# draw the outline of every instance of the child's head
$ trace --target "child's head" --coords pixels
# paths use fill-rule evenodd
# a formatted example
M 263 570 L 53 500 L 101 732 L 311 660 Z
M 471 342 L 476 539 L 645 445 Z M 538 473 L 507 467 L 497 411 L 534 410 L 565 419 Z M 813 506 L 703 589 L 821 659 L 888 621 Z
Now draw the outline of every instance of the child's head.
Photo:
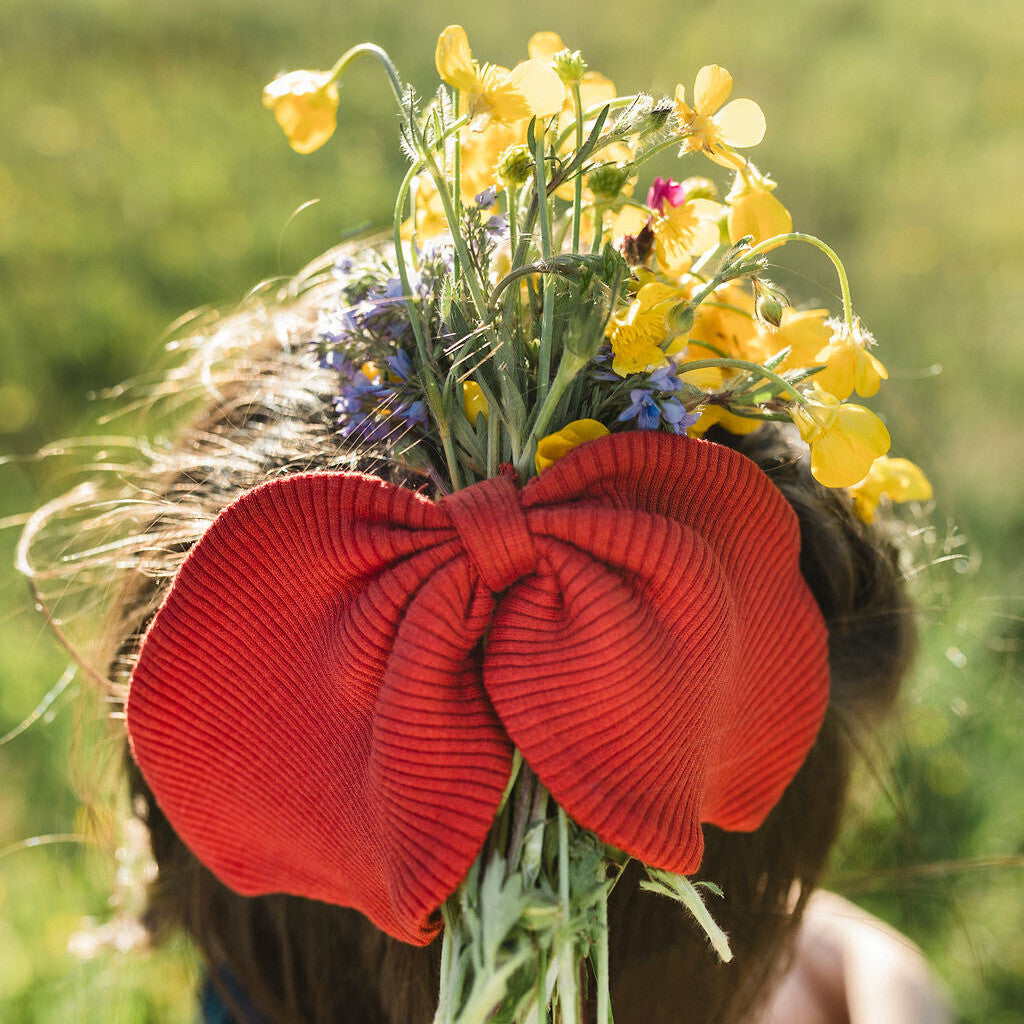
M 728 965 L 717 963 L 693 923 L 679 906 L 640 890 L 629 876 L 616 886 L 609 905 L 612 1000 L 618 1022 L 690 1019 L 739 1022 L 766 992 L 835 836 L 856 736 L 891 706 L 913 650 L 913 626 L 894 549 L 880 531 L 857 518 L 847 495 L 818 485 L 787 431 L 769 423 L 748 436 L 712 432 L 713 442 L 738 450 L 763 469 L 796 512 L 801 534 L 800 568 L 825 618 L 831 674 L 828 710 L 817 739 L 802 767 L 760 829 L 736 834 L 707 826 L 701 875 L 723 888 L 714 914 L 730 936 L 735 956 Z M 140 639 L 187 553 L 220 511 L 245 492 L 269 480 L 298 472 L 359 470 L 433 494 L 444 470 L 382 441 L 346 441 L 337 433 L 331 375 L 310 359 L 305 344 L 318 310 L 333 299 L 333 282 L 320 278 L 284 306 L 254 307 L 212 327 L 191 364 L 173 374 L 176 389 L 212 396 L 179 438 L 132 485 L 132 496 L 144 491 L 152 516 L 109 556 L 122 574 L 112 635 L 114 682 L 125 683 L 137 658 Z M 275 1022 L 430 1021 L 435 1008 L 441 944 L 418 948 L 391 939 L 354 910 L 287 895 L 239 896 L 203 866 L 171 827 L 129 756 L 127 769 L 151 836 L 159 875 L 153 888 L 149 923 L 160 933 L 181 928 L 196 941 L 228 1003 L 239 993 Z

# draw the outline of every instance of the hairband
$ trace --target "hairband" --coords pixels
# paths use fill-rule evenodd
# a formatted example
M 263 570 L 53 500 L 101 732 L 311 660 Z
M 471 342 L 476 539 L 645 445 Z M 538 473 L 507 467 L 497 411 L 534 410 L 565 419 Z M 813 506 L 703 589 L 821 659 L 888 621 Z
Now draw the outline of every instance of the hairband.
M 294 475 L 255 488 L 226 508 L 188 556 L 145 637 L 131 684 L 127 715 L 133 754 L 174 829 L 221 880 L 243 894 L 284 892 L 360 909 L 387 933 L 410 943 L 427 943 L 438 929 L 437 909 L 461 881 L 481 848 L 508 779 L 514 743 L 562 808 L 604 841 L 653 866 L 685 874 L 700 865 L 703 821 L 736 830 L 756 829 L 804 759 L 824 713 L 828 690 L 826 635 L 820 612 L 799 571 L 796 515 L 766 476 L 744 456 L 705 441 L 634 431 L 581 445 L 521 490 L 507 473 L 434 502 L 413 491 L 358 473 Z

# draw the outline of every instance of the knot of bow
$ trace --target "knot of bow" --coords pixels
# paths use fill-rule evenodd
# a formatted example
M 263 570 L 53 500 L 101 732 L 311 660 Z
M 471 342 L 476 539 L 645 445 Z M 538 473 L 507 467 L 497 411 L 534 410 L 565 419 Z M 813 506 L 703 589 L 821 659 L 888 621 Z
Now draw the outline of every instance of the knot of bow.
M 417 492 L 359 473 L 306 473 L 278 479 L 249 491 L 224 510 L 189 554 L 146 634 L 130 684 L 127 716 L 131 751 L 177 834 L 224 883 L 242 894 L 289 893 L 359 909 L 393 937 L 423 945 L 438 931 L 438 906 L 456 889 L 481 848 L 510 775 L 514 746 L 566 812 L 604 841 L 655 867 L 687 874 L 700 865 L 703 821 L 731 830 L 756 829 L 802 763 L 820 725 L 828 692 L 827 639 L 820 612 L 798 569 L 798 522 L 782 495 L 751 461 L 720 445 L 651 431 L 610 435 L 575 449 L 521 490 L 506 474 L 433 501 Z

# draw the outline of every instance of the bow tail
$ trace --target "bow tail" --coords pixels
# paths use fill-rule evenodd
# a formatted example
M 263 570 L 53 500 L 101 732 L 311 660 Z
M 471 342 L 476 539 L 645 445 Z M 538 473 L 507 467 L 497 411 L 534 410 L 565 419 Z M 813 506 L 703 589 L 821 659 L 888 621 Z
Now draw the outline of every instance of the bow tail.
M 378 925 L 396 937 L 419 945 L 432 939 L 439 927 L 437 909 L 459 885 L 482 847 L 511 772 L 512 747 L 481 683 L 481 640 L 494 610 L 494 597 L 470 577 L 466 555 L 461 554 L 430 575 L 407 606 L 391 648 L 373 718 L 368 774 L 369 804 L 377 809 L 378 832 L 374 838 L 382 869 L 390 872 L 384 907 L 365 910 Z

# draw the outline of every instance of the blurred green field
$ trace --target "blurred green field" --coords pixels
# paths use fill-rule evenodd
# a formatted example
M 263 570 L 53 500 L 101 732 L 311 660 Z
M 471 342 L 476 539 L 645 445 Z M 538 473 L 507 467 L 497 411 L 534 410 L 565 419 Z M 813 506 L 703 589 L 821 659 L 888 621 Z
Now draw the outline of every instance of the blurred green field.
M 434 89 L 433 47 L 437 32 L 452 20 L 465 24 L 477 55 L 508 64 L 521 58 L 533 30 L 554 28 L 623 90 L 670 91 L 707 62 L 732 70 L 738 95 L 758 99 L 770 125 L 757 162 L 773 175 L 798 227 L 827 239 L 847 260 L 856 307 L 876 336 L 893 381 L 874 404 L 891 422 L 899 453 L 923 464 L 939 498 L 921 556 L 922 653 L 899 727 L 871 757 L 881 779 L 866 771 L 833 872 L 833 885 L 904 930 L 927 951 L 952 992 L 960 1020 L 974 1024 L 1024 1022 L 1024 950 L 1021 647 L 1024 636 L 1024 504 L 1022 497 L 1024 358 L 1024 224 L 1019 183 L 1024 155 L 1024 10 L 1018 0 L 902 0 L 803 0 L 757 4 L 727 0 L 690 6 L 655 0 L 640 9 L 552 0 L 480 5 L 246 0 L 0 0 L 0 451 L 0 521 L 58 494 L 69 478 L 64 463 L 21 459 L 55 438 L 93 432 L 96 410 L 85 396 L 144 371 L 158 358 L 160 333 L 179 313 L 204 304 L 231 304 L 261 278 L 295 271 L 347 231 L 386 222 L 403 167 L 384 79 L 372 62 L 356 64 L 343 80 L 340 131 L 332 144 L 308 158 L 291 153 L 259 99 L 261 85 L 281 69 L 328 66 L 350 44 L 369 39 L 386 46 L 405 76 L 424 92 Z M 66 947 L 86 916 L 104 919 L 113 868 L 108 858 L 75 842 L 25 844 L 32 837 L 78 834 L 84 826 L 69 780 L 69 757 L 87 787 L 116 752 L 96 748 L 97 718 L 68 692 L 31 728 L 0 746 L 0 1021 L 182 1024 L 191 1020 L 193 967 L 185 951 L 72 958 Z M 5 567 L 0 586 L 0 737 L 21 722 L 59 680 L 67 662 L 30 606 L 23 580 Z M 794 300 L 838 306 L 834 276 L 819 255 L 789 248 L 777 259 Z M 0 563 L 11 566 L 17 529 L 0 530 Z

